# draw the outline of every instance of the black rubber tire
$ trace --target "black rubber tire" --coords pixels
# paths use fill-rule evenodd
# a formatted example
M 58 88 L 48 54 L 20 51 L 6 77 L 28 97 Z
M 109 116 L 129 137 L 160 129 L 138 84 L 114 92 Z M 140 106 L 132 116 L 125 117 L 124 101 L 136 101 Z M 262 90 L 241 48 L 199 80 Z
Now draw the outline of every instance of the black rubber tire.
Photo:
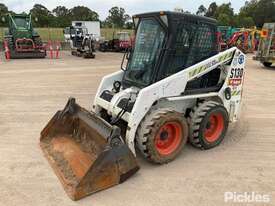
M 179 154 L 182 150 L 183 146 L 186 144 L 188 137 L 188 124 L 186 120 L 181 113 L 176 112 L 171 109 L 164 108 L 164 109 L 153 110 L 149 112 L 141 123 L 138 129 L 137 134 L 137 145 L 143 156 L 148 160 L 153 163 L 162 164 L 167 163 L 175 159 Z M 180 123 L 182 131 L 180 142 L 176 149 L 168 155 L 161 155 L 156 148 L 154 143 L 155 139 L 160 127 L 167 122 L 171 121 L 175 121 Z
M 268 62 L 263 62 L 263 65 L 266 67 L 271 67 L 272 63 Z
M 189 122 L 189 129 L 190 127 L 189 136 L 189 141 L 194 147 L 202 149 L 210 149 L 215 147 L 219 145 L 223 140 L 226 134 L 228 128 L 229 120 L 228 113 L 224 106 L 216 102 L 212 101 L 206 101 L 202 103 L 200 103 L 195 107 L 193 109 L 190 113 Z M 215 142 L 208 142 L 204 136 L 204 132 L 207 126 L 209 119 L 210 115 L 214 113 L 221 113 L 222 116 L 224 121 L 224 126 L 222 131 L 220 135 Z
M 83 56 L 83 58 L 86 59 L 90 58 L 93 59 L 95 58 L 95 54 L 91 53 L 85 53 L 84 51 Z
M 34 40 L 35 46 L 43 46 L 43 43 L 41 38 L 39 37 L 35 37 Z

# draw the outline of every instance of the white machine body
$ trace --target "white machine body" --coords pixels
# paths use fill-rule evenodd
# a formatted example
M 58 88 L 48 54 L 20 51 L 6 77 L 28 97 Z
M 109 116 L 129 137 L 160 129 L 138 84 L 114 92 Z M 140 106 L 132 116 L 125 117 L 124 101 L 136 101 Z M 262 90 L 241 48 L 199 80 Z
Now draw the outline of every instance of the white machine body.
M 114 95 L 111 101 L 109 102 L 100 97 L 104 91 L 112 91 L 114 81 L 122 81 L 123 75 L 123 71 L 119 71 L 104 77 L 101 82 L 94 100 L 93 109 L 92 109 L 96 114 L 100 113 L 101 109 L 105 109 L 110 116 L 115 117 L 121 112 L 121 108 L 117 106 L 121 99 L 126 98 L 131 98 L 130 101 L 135 103 L 134 104 L 131 112 L 125 112 L 121 118 L 128 123 L 125 140 L 128 146 L 135 155 L 135 144 L 136 132 L 142 120 L 153 105 L 157 104 L 157 108 L 168 107 L 184 115 L 187 110 L 194 107 L 198 99 L 206 100 L 209 99 L 221 103 L 226 109 L 229 115 L 230 122 L 234 122 L 238 120 L 240 113 L 240 111 L 244 81 L 246 56 L 238 49 L 234 47 L 196 64 L 179 72 L 153 84 L 147 87 L 143 88 L 132 87 L 125 89 L 113 94 Z M 184 94 L 188 82 L 200 77 L 216 68 L 221 69 L 220 82 L 224 82 L 222 86 L 217 92 L 206 92 L 198 94 Z

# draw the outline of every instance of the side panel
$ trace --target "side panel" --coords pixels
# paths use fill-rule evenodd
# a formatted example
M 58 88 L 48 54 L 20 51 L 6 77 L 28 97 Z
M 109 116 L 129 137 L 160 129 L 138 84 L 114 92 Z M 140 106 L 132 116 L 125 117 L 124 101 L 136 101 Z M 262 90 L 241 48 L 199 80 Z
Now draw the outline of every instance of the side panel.
M 190 67 L 190 68 L 184 70 L 160 81 L 152 85 L 141 90 L 139 93 L 128 122 L 128 129 L 126 135 L 126 141 L 132 152 L 135 152 L 134 146 L 134 142 L 136 131 L 140 123 L 146 114 L 150 109 L 154 103 L 154 102 L 159 100 L 159 99 L 172 97 L 181 96 L 185 89 L 187 82 L 192 80 L 205 74 L 216 68 L 216 67 L 225 63 L 231 60 L 234 54 L 238 50 L 235 47 L 220 53 L 208 59 Z
M 111 91 L 113 86 L 114 81 L 122 81 L 123 73 L 123 71 L 120 71 L 113 73 L 104 77 L 103 77 L 97 91 L 96 96 L 95 95 L 92 111 L 96 113 L 100 112 L 98 110 L 97 104 L 98 105 L 99 96 L 101 95 L 104 90 L 108 90 Z
M 233 122 L 237 121 L 240 115 L 241 102 L 244 82 L 245 71 L 246 57 L 244 53 L 243 53 L 239 50 L 237 50 L 232 61 L 230 66 L 226 66 L 226 70 L 228 71 L 227 76 L 225 80 L 225 82 L 223 86 L 219 92 L 219 96 L 222 100 L 224 105 L 226 108 L 228 112 L 230 117 L 230 121 Z M 231 93 L 231 97 L 229 100 L 225 98 L 224 92 L 226 88 L 230 88 Z

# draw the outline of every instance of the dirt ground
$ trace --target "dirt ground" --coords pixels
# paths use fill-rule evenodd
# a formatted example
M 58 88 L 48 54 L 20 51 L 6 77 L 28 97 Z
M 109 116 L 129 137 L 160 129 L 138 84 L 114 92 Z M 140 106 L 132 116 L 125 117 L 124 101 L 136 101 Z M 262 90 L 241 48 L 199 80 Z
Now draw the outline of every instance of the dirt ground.
M 217 148 L 206 151 L 200 151 L 188 145 L 177 159 L 170 164 L 159 166 L 148 163 L 139 156 L 138 159 L 141 169 L 137 174 L 123 184 L 98 193 L 76 202 L 71 201 L 65 193 L 60 183 L 44 157 L 38 145 L 39 141 L 39 133 L 56 111 L 63 108 L 68 98 L 74 95 L 80 105 L 90 109 L 98 85 L 102 76 L 119 69 L 122 55 L 114 53 L 97 53 L 96 60 L 71 57 L 69 53 L 63 53 L 61 59 L 55 60 L 48 59 L 38 60 L 13 60 L 5 63 L 1 52 L 0 67 L 0 206 L 25 205 L 31 206 L 42 205 L 74 206 L 79 205 L 91 205 L 95 206 L 112 205 L 118 206 L 145 205 L 163 206 L 174 205 L 238 205 L 240 204 L 224 203 L 224 192 L 256 192 L 260 194 L 268 194 L 271 198 L 271 202 L 267 205 L 275 205 L 275 81 L 275 68 L 267 69 L 252 60 L 252 55 L 248 56 L 248 60 L 241 119 L 237 124 L 231 125 L 228 133 L 223 143 Z M 240 205 L 248 205 L 246 202 Z

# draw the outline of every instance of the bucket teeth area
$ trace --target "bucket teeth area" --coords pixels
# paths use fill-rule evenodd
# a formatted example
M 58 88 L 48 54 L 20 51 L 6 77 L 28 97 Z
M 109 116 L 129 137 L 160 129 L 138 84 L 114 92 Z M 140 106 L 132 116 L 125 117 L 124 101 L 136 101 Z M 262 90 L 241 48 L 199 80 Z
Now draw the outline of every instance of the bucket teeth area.
M 89 112 L 75 103 L 75 100 L 70 99 L 63 111 L 58 111 L 41 133 L 40 142 L 40 146 L 46 157 L 62 184 L 66 192 L 73 200 L 77 200 L 90 194 L 110 187 L 120 183 L 135 173 L 139 168 L 135 157 L 128 147 L 123 143 L 111 145 L 109 140 L 113 138 L 119 138 L 118 130 L 114 128 L 109 124 L 96 115 Z

